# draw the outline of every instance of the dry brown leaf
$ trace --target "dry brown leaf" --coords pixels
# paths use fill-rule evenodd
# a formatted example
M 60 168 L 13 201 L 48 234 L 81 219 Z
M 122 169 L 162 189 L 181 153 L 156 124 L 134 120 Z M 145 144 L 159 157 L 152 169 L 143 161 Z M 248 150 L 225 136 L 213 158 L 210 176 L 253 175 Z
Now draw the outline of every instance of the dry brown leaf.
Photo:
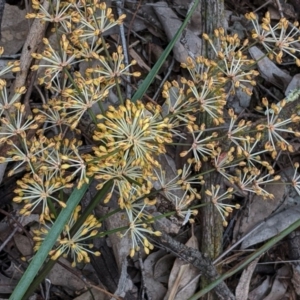
M 172 288 L 168 297 L 168 300 L 174 300 L 176 296 L 180 283 L 182 282 L 184 278 L 183 277 L 188 270 L 188 265 L 181 265 L 179 269 L 179 271 L 176 278 L 174 283 L 173 284 Z
M 244 269 L 239 281 L 238 285 L 236 288 L 236 293 L 235 291 L 236 299 L 237 300 L 247 300 L 248 298 L 250 282 L 252 277 L 252 275 L 258 262 L 260 258 L 257 258 L 249 264 L 249 266 L 245 269 Z
M 253 231 L 250 235 L 245 238 L 241 245 L 241 249 L 245 249 L 256 244 L 264 241 L 280 233 L 295 222 L 300 219 L 300 207 L 293 207 L 282 211 L 267 219 L 261 227 L 260 225 L 259 230 Z
M 16 54 L 21 48 L 24 44 L 28 34 L 29 30 L 29 21 L 25 18 L 26 10 L 21 10 L 16 6 L 9 5 L 5 5 L 3 16 L 2 24 L 2 28 L 1 32 L 2 36 L 0 43 L 0 46 L 4 46 L 4 54 L 7 55 Z
M 252 95 L 249 95 L 246 93 L 241 89 L 237 89 L 234 95 L 229 95 L 227 100 L 230 105 L 230 107 L 234 108 L 235 113 L 237 114 L 241 113 L 244 109 L 249 107 L 251 101 Z M 253 86 L 246 82 L 244 85 L 245 86 L 252 92 L 253 88 Z
M 251 231 L 257 224 L 264 220 L 274 212 L 279 205 L 281 205 L 285 194 L 287 193 L 287 191 L 284 184 L 271 184 L 266 187 L 266 189 L 268 192 L 274 195 L 274 199 L 267 199 L 265 200 L 260 196 L 255 195 L 250 203 L 248 208 L 238 221 L 234 229 L 234 238 L 237 239 L 239 234 L 243 234 L 244 235 Z
M 130 294 L 134 294 L 138 291 L 137 290 L 132 280 L 128 275 L 127 271 L 128 267 L 128 262 L 125 258 L 122 263 L 122 267 L 120 273 L 117 289 L 114 292 L 114 296 L 116 296 L 118 298 L 123 298 L 126 294 L 128 291 Z
M 288 287 L 289 273 L 289 269 L 287 265 L 285 266 L 284 266 L 277 271 L 277 274 L 275 279 L 273 282 L 271 290 L 267 297 L 266 297 L 262 300 L 282 300 L 286 294 L 287 289 Z
M 293 272 L 292 276 L 292 280 L 291 280 L 293 284 L 294 288 L 295 291 L 298 296 L 300 296 L 300 265 L 298 264 L 292 264 L 292 268 Z
M 18 233 L 17 232 L 14 236 L 14 241 L 18 249 L 22 255 L 22 256 L 27 257 L 33 254 L 33 242 L 29 240 L 29 238 L 28 237 Z
M 128 258 L 127 257 L 130 252 L 131 245 L 131 241 L 129 235 L 127 235 L 121 238 L 118 234 L 113 234 L 109 236 L 109 238 L 110 242 L 113 249 L 115 258 L 118 265 L 119 272 L 122 268 L 122 264 L 125 258 L 126 259 Z M 111 216 L 105 221 L 106 223 L 107 229 L 108 231 L 114 228 L 118 228 L 123 227 L 128 225 L 128 222 L 126 216 L 122 213 L 116 213 Z
M 149 298 L 157 300 L 163 300 L 165 293 L 166 295 L 167 289 L 158 280 L 154 279 L 153 272 L 155 264 L 163 257 L 166 255 L 166 251 L 160 250 L 149 254 L 144 262 L 144 269 L 145 275 L 143 279 L 144 279 L 146 288 L 147 286 L 147 293 L 149 297 Z
M 62 286 L 74 291 L 78 291 L 86 287 L 85 283 L 81 280 L 75 275 L 62 266 L 60 264 L 56 263 L 49 273 L 47 277 L 51 282 L 51 284 L 59 286 Z M 61 262 L 65 265 L 68 266 L 71 270 L 71 263 L 66 259 L 61 257 L 59 260 Z
M 170 273 L 175 260 L 175 256 L 172 254 L 168 254 L 164 256 L 157 261 L 154 267 L 153 275 L 154 279 L 158 281 L 163 283 L 167 283 L 168 281 L 169 275 Z
M 167 294 L 164 299 L 167 300 L 184 300 L 190 298 L 195 292 L 198 285 L 198 281 L 197 278 L 199 274 L 199 270 L 176 257 L 169 279 L 168 288 L 169 288 Z M 193 234 L 186 244 L 186 246 L 196 249 L 198 249 L 198 240 Z
M 132 281 L 129 277 L 127 273 L 127 257 L 130 252 L 131 244 L 131 239 L 129 234 L 122 237 L 116 233 L 109 236 L 109 239 L 114 252 L 115 259 L 118 265 L 120 275 L 118 283 L 116 294 L 118 296 L 125 295 L 127 291 L 132 291 L 135 289 L 134 285 Z M 105 220 L 108 232 L 111 229 L 123 227 L 128 225 L 128 220 L 124 214 L 125 213 L 116 213 L 111 216 Z
M 149 42 L 148 45 L 148 50 L 150 54 L 152 62 L 155 63 L 157 62 L 163 53 L 164 49 L 164 48 L 157 44 Z M 159 74 L 167 72 L 170 67 L 170 62 L 168 58 L 167 58 L 162 65 L 159 70 L 158 73 Z
M 167 183 L 172 181 L 177 175 L 177 170 L 176 165 L 174 159 L 170 156 L 166 154 L 158 155 L 158 159 L 157 159 L 161 166 L 161 171 L 162 169 L 165 173 L 165 180 Z M 180 198 L 184 195 L 184 191 L 181 189 L 175 189 L 171 190 L 171 188 L 169 191 Z M 158 190 L 162 188 L 161 182 L 158 180 L 154 181 L 152 181 L 154 187 Z M 158 174 L 160 174 L 160 169 L 157 169 Z
M 249 49 L 249 52 L 253 59 L 257 61 L 258 68 L 261 76 L 267 81 L 281 88 L 285 89 L 288 85 L 292 79 L 292 77 L 288 74 L 283 71 L 279 68 L 267 57 L 265 55 L 258 47 L 254 46 Z M 281 82 L 279 82 L 279 77 L 280 79 Z
M 248 296 L 248 300 L 252 300 L 263 299 L 264 295 L 266 295 L 267 292 L 269 288 L 271 280 L 270 276 L 267 276 L 265 280 L 256 288 L 250 292 Z
M 150 72 L 151 69 L 144 61 L 134 49 L 130 48 L 129 50 L 129 54 L 137 63 L 140 67 L 145 69 L 146 70 Z M 156 77 L 158 80 L 162 80 L 160 76 L 158 75 L 156 75 Z

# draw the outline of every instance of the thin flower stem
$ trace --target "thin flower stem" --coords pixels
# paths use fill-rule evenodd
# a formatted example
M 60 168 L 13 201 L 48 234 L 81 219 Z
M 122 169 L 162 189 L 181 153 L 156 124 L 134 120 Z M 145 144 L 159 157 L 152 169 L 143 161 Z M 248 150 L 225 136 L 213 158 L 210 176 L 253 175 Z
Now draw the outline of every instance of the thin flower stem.
M 109 53 L 103 36 L 101 36 L 102 43 L 106 56 L 106 57 L 108 60 L 109 65 L 110 65 L 112 69 L 113 67 L 113 63 L 112 65 L 111 57 Z M 118 77 L 115 77 L 115 82 L 118 95 L 119 100 L 122 106 L 124 103 L 124 102 L 121 91 L 120 86 L 118 81 Z
M 118 77 L 115 77 L 115 81 L 118 97 L 119 99 L 121 104 L 122 104 L 123 106 L 124 102 L 122 94 L 120 87 L 120 86 L 119 82 Z
M 125 227 L 121 227 L 113 229 L 108 231 L 102 232 L 94 236 L 100 238 L 102 237 L 126 230 L 130 227 L 126 226 L 123 226 Z M 171 212 L 170 212 L 163 214 L 150 218 L 148 218 L 150 219 L 142 222 L 144 223 L 151 223 L 154 221 L 175 215 L 176 213 L 177 212 L 173 211 Z M 99 222 L 102 221 L 113 214 L 122 211 L 119 209 L 117 209 L 109 213 L 109 215 L 106 215 L 98 220 Z M 209 204 L 207 203 L 203 204 L 201 204 L 193 206 L 189 209 L 193 209 L 206 206 Z
M 122 211 L 121 208 L 118 208 L 114 210 L 108 213 L 107 213 L 103 216 L 98 219 L 96 220 L 101 223 L 108 218 L 113 215 L 117 213 Z
M 98 123 L 95 115 L 92 109 L 90 108 L 89 107 L 88 112 L 89 114 L 95 125 L 96 124 Z

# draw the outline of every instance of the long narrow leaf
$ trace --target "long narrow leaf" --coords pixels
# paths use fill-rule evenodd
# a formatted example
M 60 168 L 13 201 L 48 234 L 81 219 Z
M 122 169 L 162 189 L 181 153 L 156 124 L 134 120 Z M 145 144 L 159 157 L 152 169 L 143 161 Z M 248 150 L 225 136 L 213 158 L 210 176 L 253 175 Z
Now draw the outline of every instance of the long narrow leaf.
M 195 0 L 195 1 L 192 7 L 186 17 L 185 20 L 180 27 L 177 32 L 172 39 L 167 47 L 162 54 L 149 73 L 141 85 L 133 96 L 131 100 L 132 102 L 136 102 L 137 100 L 141 99 L 149 87 L 152 82 L 154 78 L 157 74 L 159 70 L 167 58 L 169 54 L 173 48 L 176 42 L 182 33 L 184 29 L 188 23 L 194 11 L 198 5 L 200 0 Z
M 67 202 L 66 208 L 62 210 L 57 219 L 53 225 L 46 238 L 40 247 L 38 251 L 34 256 L 30 264 L 26 270 L 18 284 L 9 299 L 12 300 L 18 300 L 22 299 L 24 295 L 27 290 L 40 269 L 47 257 L 49 252 L 57 240 L 59 236 L 65 225 L 71 216 L 74 210 L 84 195 L 88 188 L 89 184 L 85 184 L 79 189 L 74 189 Z

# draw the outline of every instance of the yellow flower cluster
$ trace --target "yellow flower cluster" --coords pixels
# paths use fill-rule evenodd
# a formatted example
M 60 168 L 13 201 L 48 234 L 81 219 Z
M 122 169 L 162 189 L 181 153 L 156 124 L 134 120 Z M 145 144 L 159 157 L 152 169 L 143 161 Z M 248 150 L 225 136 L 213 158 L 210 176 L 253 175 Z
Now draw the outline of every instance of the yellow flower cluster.
M 136 104 L 127 99 L 124 106 L 123 104 L 116 109 L 111 105 L 105 114 L 96 116 L 101 121 L 97 125 L 97 129 L 94 133 L 93 139 L 104 143 L 97 149 L 99 157 L 105 156 L 122 151 L 125 159 L 133 158 L 133 163 L 144 168 L 154 166 L 158 166 L 158 162 L 154 158 L 153 154 L 157 155 L 165 153 L 165 144 L 172 143 L 172 134 L 167 130 L 170 125 L 167 118 L 162 119 L 160 114 L 161 110 L 159 106 L 148 103 L 146 107 L 139 100 Z
M 89 215 L 87 218 L 77 231 L 71 234 L 72 228 L 80 216 L 79 213 L 82 208 L 78 205 L 68 222 L 65 226 L 63 231 L 61 235 L 57 241 L 57 245 L 55 247 L 49 254 L 52 260 L 57 260 L 62 254 L 65 258 L 69 253 L 73 261 L 71 266 L 76 267 L 76 263 L 80 263 L 82 262 L 86 263 L 90 262 L 89 253 L 97 256 L 101 255 L 99 251 L 92 251 L 93 245 L 92 243 L 85 243 L 89 240 L 95 236 L 98 232 L 98 228 L 101 227 L 101 223 L 99 223 L 93 215 Z M 50 227 L 45 225 L 39 229 L 34 231 L 35 250 L 39 250 L 38 249 L 45 238 L 49 231 Z

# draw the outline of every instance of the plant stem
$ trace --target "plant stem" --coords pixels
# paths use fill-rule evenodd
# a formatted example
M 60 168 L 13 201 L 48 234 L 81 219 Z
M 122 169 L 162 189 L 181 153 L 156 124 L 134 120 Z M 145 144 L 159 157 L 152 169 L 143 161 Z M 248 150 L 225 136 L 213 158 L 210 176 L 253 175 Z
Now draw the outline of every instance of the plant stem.
M 216 172 L 207 174 L 203 177 L 205 184 L 202 190 L 202 200 L 205 204 L 209 204 L 200 211 L 200 221 L 202 230 L 201 233 L 201 252 L 208 256 L 212 260 L 220 255 L 222 248 L 222 242 L 223 232 L 222 219 L 215 206 L 210 203 L 210 198 L 205 195 L 205 190 L 210 189 L 212 184 L 220 184 L 222 188 L 221 177 Z M 221 27 L 224 23 L 224 0 L 201 0 L 198 9 L 202 17 L 202 31 L 209 35 L 213 35 L 214 29 Z M 203 41 L 202 55 L 210 59 L 214 59 L 214 53 L 212 49 L 210 52 L 208 43 Z M 211 128 L 213 125 L 212 117 L 207 113 L 204 122 L 206 128 Z M 203 163 L 202 170 L 205 172 L 212 168 L 209 162 Z M 205 277 L 201 278 L 201 286 L 205 287 L 209 283 Z M 202 299 L 214 299 L 214 295 L 212 294 Z M 200 123 L 203 123 L 202 119 Z

